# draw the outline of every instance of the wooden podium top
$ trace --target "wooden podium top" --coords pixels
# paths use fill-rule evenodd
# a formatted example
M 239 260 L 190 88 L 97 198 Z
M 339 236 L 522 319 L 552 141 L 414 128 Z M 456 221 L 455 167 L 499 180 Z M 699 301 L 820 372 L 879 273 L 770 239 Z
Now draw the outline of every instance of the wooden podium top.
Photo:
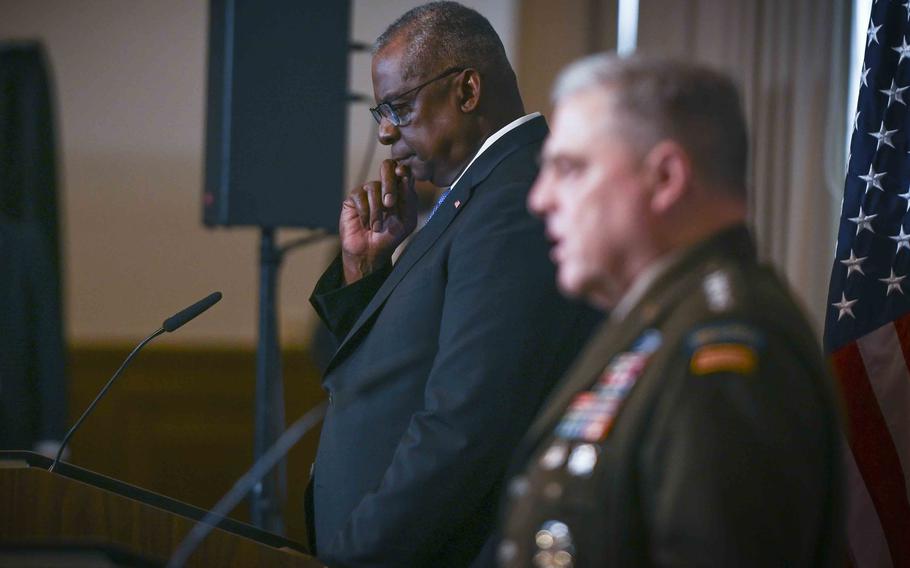
M 88 544 L 114 546 L 136 555 L 163 563 L 193 526 L 207 511 L 69 464 L 60 463 L 54 472 L 47 471 L 52 460 L 32 452 L 0 451 L 0 501 L 4 504 L 0 513 L 0 546 L 31 545 Z M 232 566 L 321 567 L 322 563 L 307 554 L 303 545 L 232 519 L 225 519 L 202 544 L 190 560 L 187 566 Z

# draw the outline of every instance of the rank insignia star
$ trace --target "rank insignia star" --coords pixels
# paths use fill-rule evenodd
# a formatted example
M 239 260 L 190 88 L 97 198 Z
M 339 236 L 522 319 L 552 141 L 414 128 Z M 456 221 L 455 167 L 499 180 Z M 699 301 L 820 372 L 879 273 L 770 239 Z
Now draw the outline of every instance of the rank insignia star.
M 877 214 L 867 215 L 864 214 L 862 207 L 861 206 L 857 217 L 849 218 L 848 220 L 857 224 L 857 235 L 864 229 L 874 233 L 874 231 L 871 225 L 871 221 L 877 217 Z
M 830 304 L 834 307 L 838 309 L 838 322 L 846 315 L 853 319 L 856 319 L 852 309 L 859 299 L 847 300 L 843 292 L 841 302 L 837 302 Z
M 897 248 L 895 252 L 900 251 L 901 248 L 906 248 L 910 251 L 910 235 L 906 234 L 901 225 L 898 235 L 889 236 L 890 239 L 894 240 L 897 244 Z
M 893 290 L 899 292 L 903 295 L 904 294 L 902 288 L 901 281 L 907 276 L 897 276 L 895 273 L 893 268 L 891 268 L 890 275 L 888 278 L 882 278 L 878 280 L 886 284 L 887 284 L 886 296 L 890 296 Z
M 868 193 L 869 189 L 873 187 L 883 192 L 884 190 L 881 184 L 881 179 L 886 175 L 886 172 L 875 172 L 874 167 L 870 165 L 868 174 L 857 176 L 866 183 L 865 193 Z M 881 129 L 878 134 L 870 133 L 873 136 L 877 138 L 880 136 L 885 137 L 881 133 Z M 890 134 L 888 141 L 890 146 Z M 885 128 L 883 124 L 881 128 Z M 880 139 L 878 143 L 882 143 Z M 893 136 L 893 131 L 891 133 Z
M 846 266 L 848 271 L 847 278 L 855 272 L 857 272 L 861 275 L 865 275 L 862 269 L 861 264 L 869 257 L 856 257 L 854 251 L 851 249 L 850 255 L 848 259 L 839 261 Z

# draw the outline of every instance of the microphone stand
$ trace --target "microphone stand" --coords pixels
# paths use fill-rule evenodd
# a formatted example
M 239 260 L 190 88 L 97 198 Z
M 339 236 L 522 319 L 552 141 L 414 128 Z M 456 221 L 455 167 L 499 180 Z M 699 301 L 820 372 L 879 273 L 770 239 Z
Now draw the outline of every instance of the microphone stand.
M 276 308 L 276 294 L 279 268 L 283 259 L 281 251 L 276 247 L 274 228 L 263 227 L 261 231 L 260 248 L 260 268 L 258 338 L 256 370 L 254 435 L 254 461 L 259 460 L 283 430 L 285 417 L 282 372 Z M 250 503 L 252 524 L 260 528 L 284 536 L 284 525 L 282 507 L 286 494 L 286 464 L 283 459 L 272 472 L 265 476 L 252 487 Z
M 136 354 L 149 342 L 166 331 L 163 326 L 137 345 L 128 356 L 76 422 L 69 430 L 62 441 L 55 458 L 48 471 L 53 472 L 56 468 L 70 438 L 89 414 L 110 388 Z
M 272 227 L 261 227 L 260 247 L 258 336 L 256 374 L 254 432 L 254 461 L 261 459 L 285 429 L 285 416 L 282 369 L 276 305 L 278 273 L 285 254 L 292 249 L 328 237 L 326 233 L 318 230 L 286 244 L 280 247 L 276 245 L 276 230 Z M 270 474 L 264 477 L 253 486 L 250 492 L 251 523 L 258 528 L 283 536 L 285 532 L 282 507 L 286 497 L 287 487 L 286 463 L 282 459 Z
M 292 447 L 324 417 L 328 403 L 323 402 L 312 408 L 290 426 L 232 487 L 202 519 L 198 521 L 177 547 L 168 563 L 166 568 L 182 568 L 195 550 L 203 541 L 240 502 L 250 489 L 262 479 L 287 453 Z

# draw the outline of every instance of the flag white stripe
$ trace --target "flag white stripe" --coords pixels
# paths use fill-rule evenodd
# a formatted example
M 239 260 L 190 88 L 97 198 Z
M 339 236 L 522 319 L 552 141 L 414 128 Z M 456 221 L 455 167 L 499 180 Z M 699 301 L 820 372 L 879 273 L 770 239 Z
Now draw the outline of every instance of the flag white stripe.
M 844 441 L 844 450 L 846 469 L 847 493 L 847 534 L 851 555 L 855 568 L 892 568 L 893 566 L 887 541 L 869 492 L 859 471 L 849 445 Z
M 889 323 L 860 338 L 857 343 L 870 382 L 896 450 L 905 478 L 910 474 L 910 373 L 905 362 L 899 337 L 893 324 Z M 910 482 L 907 488 L 910 501 Z

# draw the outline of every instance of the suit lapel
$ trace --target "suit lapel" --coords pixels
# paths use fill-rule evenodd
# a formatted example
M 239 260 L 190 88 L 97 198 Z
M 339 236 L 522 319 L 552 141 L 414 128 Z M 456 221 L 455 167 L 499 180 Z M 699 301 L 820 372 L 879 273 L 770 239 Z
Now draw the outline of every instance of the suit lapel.
M 434 245 L 466 205 L 472 196 L 476 187 L 487 178 L 496 166 L 508 156 L 520 148 L 543 139 L 548 131 L 544 117 L 537 117 L 507 133 L 486 150 L 469 168 L 454 187 L 428 223 L 418 232 L 399 258 L 391 273 L 362 312 L 337 350 L 327 369 L 326 373 L 336 366 L 359 336 L 362 328 L 379 310 L 392 292 L 411 269 Z

